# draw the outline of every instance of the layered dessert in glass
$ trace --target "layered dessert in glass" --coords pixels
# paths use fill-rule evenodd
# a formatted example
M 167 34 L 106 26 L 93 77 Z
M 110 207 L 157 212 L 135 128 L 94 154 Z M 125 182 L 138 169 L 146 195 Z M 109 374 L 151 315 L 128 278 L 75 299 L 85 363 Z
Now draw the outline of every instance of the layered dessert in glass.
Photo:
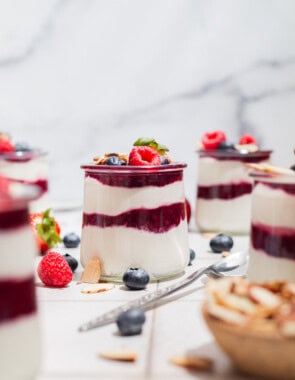
M 182 273 L 189 261 L 188 231 L 183 180 L 183 171 L 187 164 L 171 162 L 166 154 L 159 154 L 159 146 L 155 149 L 146 143 L 133 148 L 128 156 L 113 154 L 106 155 L 92 164 L 81 166 L 85 172 L 83 218 L 81 241 L 81 262 L 84 267 L 91 258 L 98 257 L 101 263 L 102 279 L 121 281 L 124 272 L 129 268 L 143 268 L 149 275 L 152 280 L 163 279 Z
M 35 378 L 40 362 L 40 337 L 36 303 L 34 273 L 34 260 L 36 253 L 36 248 L 29 223 L 28 202 L 36 198 L 38 194 L 36 187 L 19 184 L 0 177 L 0 339 L 1 343 L 0 350 L 0 378 L 14 380 Z
M 259 150 L 254 138 L 249 135 L 242 136 L 238 144 L 227 143 L 225 135 L 222 131 L 214 131 L 209 139 L 207 133 L 202 139 L 204 143 L 198 153 L 198 168 L 197 195 L 195 213 L 195 219 L 197 227 L 201 232 L 224 232 L 236 234 L 246 234 L 250 231 L 251 197 L 253 183 L 248 174 L 249 170 L 246 165 L 249 163 L 268 163 L 271 155 L 271 150 Z
M 38 198 L 30 203 L 30 211 L 38 211 L 43 210 L 48 207 L 48 168 L 47 153 L 41 150 L 29 147 L 27 144 L 14 144 L 9 137 L 0 134 L 0 175 L 9 178 L 20 181 L 21 183 L 39 186 L 40 194 Z
M 279 168 L 266 165 L 252 165 L 257 170 L 250 173 L 254 180 L 254 184 L 251 219 L 250 250 L 250 256 L 248 274 L 250 280 L 259 282 L 280 280 L 295 281 L 295 172 L 292 170 Z

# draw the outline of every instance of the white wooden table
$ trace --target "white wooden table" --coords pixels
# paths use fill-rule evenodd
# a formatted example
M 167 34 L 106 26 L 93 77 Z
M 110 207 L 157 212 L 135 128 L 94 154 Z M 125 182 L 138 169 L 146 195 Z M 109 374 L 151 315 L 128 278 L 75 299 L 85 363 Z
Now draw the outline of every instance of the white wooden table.
M 43 359 L 38 380 L 51 380 L 74 379 L 81 380 L 108 379 L 113 380 L 134 379 L 141 380 L 217 379 L 240 380 L 249 378 L 239 373 L 215 343 L 214 339 L 203 321 L 200 310 L 204 297 L 204 278 L 175 294 L 156 307 L 146 312 L 146 321 L 141 335 L 126 337 L 118 335 L 117 325 L 113 324 L 84 333 L 79 333 L 77 329 L 80 324 L 125 302 L 138 297 L 147 292 L 177 280 L 149 284 L 146 290 L 136 291 L 127 290 L 122 284 L 107 292 L 95 294 L 81 294 L 82 285 L 76 282 L 80 277 L 82 269 L 80 263 L 74 280 L 67 288 L 61 289 L 46 288 L 37 279 L 37 292 L 43 344 Z M 210 373 L 189 371 L 171 364 L 170 359 L 176 355 L 181 355 L 192 352 L 212 358 L 214 362 L 214 370 Z M 186 274 L 219 259 L 220 255 L 209 252 L 209 239 L 202 237 L 195 232 L 190 232 L 190 247 L 196 251 L 196 258 L 192 266 L 186 267 Z M 81 224 L 81 209 L 70 212 L 55 213 L 61 225 L 63 234 L 73 231 L 80 234 Z M 98 352 L 120 348 L 136 351 L 139 356 L 135 362 L 119 362 L 106 360 L 98 356 Z M 234 251 L 248 248 L 248 237 L 234 237 Z M 79 258 L 79 248 L 63 250 Z

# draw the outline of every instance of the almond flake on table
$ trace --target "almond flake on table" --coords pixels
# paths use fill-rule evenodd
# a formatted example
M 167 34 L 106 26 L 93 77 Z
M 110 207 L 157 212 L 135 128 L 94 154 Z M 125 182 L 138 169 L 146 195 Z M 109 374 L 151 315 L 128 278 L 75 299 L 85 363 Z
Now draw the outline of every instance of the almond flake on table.
M 175 364 L 175 365 L 189 369 L 192 369 L 202 371 L 207 371 L 212 370 L 214 364 L 212 360 L 206 357 L 203 357 L 195 355 L 178 355 L 180 356 L 175 356 L 170 359 L 171 363 Z
M 134 351 L 129 350 L 125 349 L 114 349 L 116 350 L 102 351 L 99 354 L 99 356 L 105 359 L 118 361 L 122 361 L 133 362 L 137 360 L 137 353 Z
M 88 294 L 94 294 L 103 292 L 108 291 L 114 288 L 116 286 L 112 283 L 99 283 L 97 284 L 90 284 L 86 286 L 85 286 L 81 289 L 81 293 Z
M 100 277 L 101 273 L 101 268 L 100 261 L 97 257 L 93 257 L 86 265 L 81 277 L 81 282 L 86 283 L 94 284 L 99 282 Z

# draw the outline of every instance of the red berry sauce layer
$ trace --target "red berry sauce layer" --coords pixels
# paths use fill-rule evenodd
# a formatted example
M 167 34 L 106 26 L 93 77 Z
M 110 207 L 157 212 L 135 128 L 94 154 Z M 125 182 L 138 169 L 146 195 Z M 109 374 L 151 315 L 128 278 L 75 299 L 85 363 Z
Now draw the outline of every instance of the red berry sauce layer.
M 186 214 L 185 203 L 175 203 L 167 206 L 163 206 L 153 209 L 135 209 L 113 216 L 94 213 L 91 214 L 83 213 L 83 226 L 95 226 L 103 228 L 123 226 L 129 228 L 133 228 L 149 232 L 158 233 L 166 232 L 173 228 L 178 226 L 182 220 L 186 219 Z
M 81 167 L 85 170 L 85 176 L 95 179 L 104 185 L 128 188 L 138 188 L 150 186 L 162 187 L 178 181 L 182 181 L 183 177 L 183 173 L 182 169 L 186 167 L 186 164 L 171 164 L 164 166 L 146 166 L 142 167 L 138 166 L 105 166 L 85 165 Z
M 259 250 L 263 250 L 266 254 L 274 257 L 295 260 L 295 230 L 291 228 L 276 227 L 263 225 L 258 223 L 252 224 L 251 227 L 251 243 L 254 249 Z
M 29 217 L 27 208 L 24 208 L 20 209 L 6 211 L 2 211 L 0 214 L 0 230 L 16 229 L 17 228 L 22 227 L 28 224 Z
M 0 323 L 33 313 L 36 311 L 35 287 L 34 276 L 24 279 L 17 280 L 15 279 L 4 279 L 0 280 Z
M 252 191 L 252 183 L 244 183 L 242 182 L 238 184 L 233 183 L 222 185 L 223 184 L 218 185 L 204 186 L 198 186 L 197 190 L 197 194 L 198 198 L 209 200 L 212 199 L 220 199 L 227 200 L 236 198 L 246 194 L 250 194 Z

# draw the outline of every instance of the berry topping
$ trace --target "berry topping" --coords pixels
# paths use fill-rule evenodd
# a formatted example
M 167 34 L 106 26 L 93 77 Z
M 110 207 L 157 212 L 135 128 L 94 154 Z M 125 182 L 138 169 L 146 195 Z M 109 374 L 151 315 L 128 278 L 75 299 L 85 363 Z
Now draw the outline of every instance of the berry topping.
M 132 148 L 132 149 L 129 155 L 129 159 L 128 164 L 131 165 L 138 166 L 157 165 L 161 165 L 161 160 L 160 156 L 154 149 L 147 146 L 139 146 Z
M 111 165 L 115 166 L 126 165 L 126 162 L 121 159 L 117 156 L 111 156 L 107 158 L 104 163 L 106 165 Z
M 61 254 L 54 252 L 48 252 L 41 260 L 38 266 L 37 271 L 39 276 L 41 280 L 46 286 L 59 287 L 63 287 L 69 284 L 72 280 L 73 276 L 72 271 L 70 267 L 67 262 Z
M 150 138 L 145 137 L 137 139 L 134 143 L 133 146 L 146 146 L 150 147 L 155 150 L 160 154 L 158 155 L 165 155 L 169 150 L 165 145 L 157 143 L 155 139 L 151 138 Z
M 294 171 L 295 171 L 295 164 L 294 164 L 289 168 Z
M 210 247 L 214 253 L 220 253 L 224 251 L 230 251 L 233 246 L 233 241 L 232 237 L 229 236 L 224 234 L 218 234 L 211 239 L 209 243 L 210 245 Z
M 189 252 L 189 262 L 188 264 L 189 266 L 192 265 L 192 261 L 195 259 L 196 255 L 195 251 L 192 249 L 190 249 Z
M 202 144 L 204 149 L 209 149 L 207 150 L 213 149 L 217 149 L 221 142 L 226 141 L 226 137 L 224 132 L 222 131 L 217 130 L 217 131 L 208 132 L 203 135 L 202 138 Z
M 241 145 L 246 145 L 250 144 L 257 145 L 256 139 L 250 134 L 245 134 L 240 138 L 239 143 Z
M 222 141 L 218 146 L 218 149 L 221 150 L 234 150 L 236 149 L 234 144 L 226 141 Z
M 73 232 L 68 234 L 63 237 L 63 242 L 66 248 L 75 248 L 79 246 L 80 242 L 80 237 L 75 233 Z
M 160 156 L 161 161 L 161 165 L 166 165 L 170 163 L 171 162 L 167 156 L 162 156 L 164 155 Z
M 0 135 L 0 153 L 5 153 L 14 151 L 14 146 L 11 141 L 8 137 L 4 135 Z
M 142 327 L 145 321 L 145 314 L 143 309 L 139 308 L 131 308 L 126 311 L 121 313 L 117 318 L 116 322 L 121 335 L 126 336 L 136 335 L 141 333 L 142 331 Z
M 72 271 L 73 272 L 77 269 L 78 265 L 78 263 L 77 259 L 70 255 L 70 254 L 67 253 L 63 255 L 64 259 L 66 260 Z
M 145 289 L 150 279 L 149 275 L 144 269 L 140 268 L 129 268 L 123 275 L 122 279 L 126 287 L 127 287 L 132 290 L 140 290 Z
M 50 208 L 45 211 L 40 213 L 34 213 L 30 215 L 30 222 L 37 244 L 40 254 L 44 254 L 48 249 L 57 246 L 58 243 L 62 241 L 60 234 L 60 227 L 54 217 L 50 215 Z

